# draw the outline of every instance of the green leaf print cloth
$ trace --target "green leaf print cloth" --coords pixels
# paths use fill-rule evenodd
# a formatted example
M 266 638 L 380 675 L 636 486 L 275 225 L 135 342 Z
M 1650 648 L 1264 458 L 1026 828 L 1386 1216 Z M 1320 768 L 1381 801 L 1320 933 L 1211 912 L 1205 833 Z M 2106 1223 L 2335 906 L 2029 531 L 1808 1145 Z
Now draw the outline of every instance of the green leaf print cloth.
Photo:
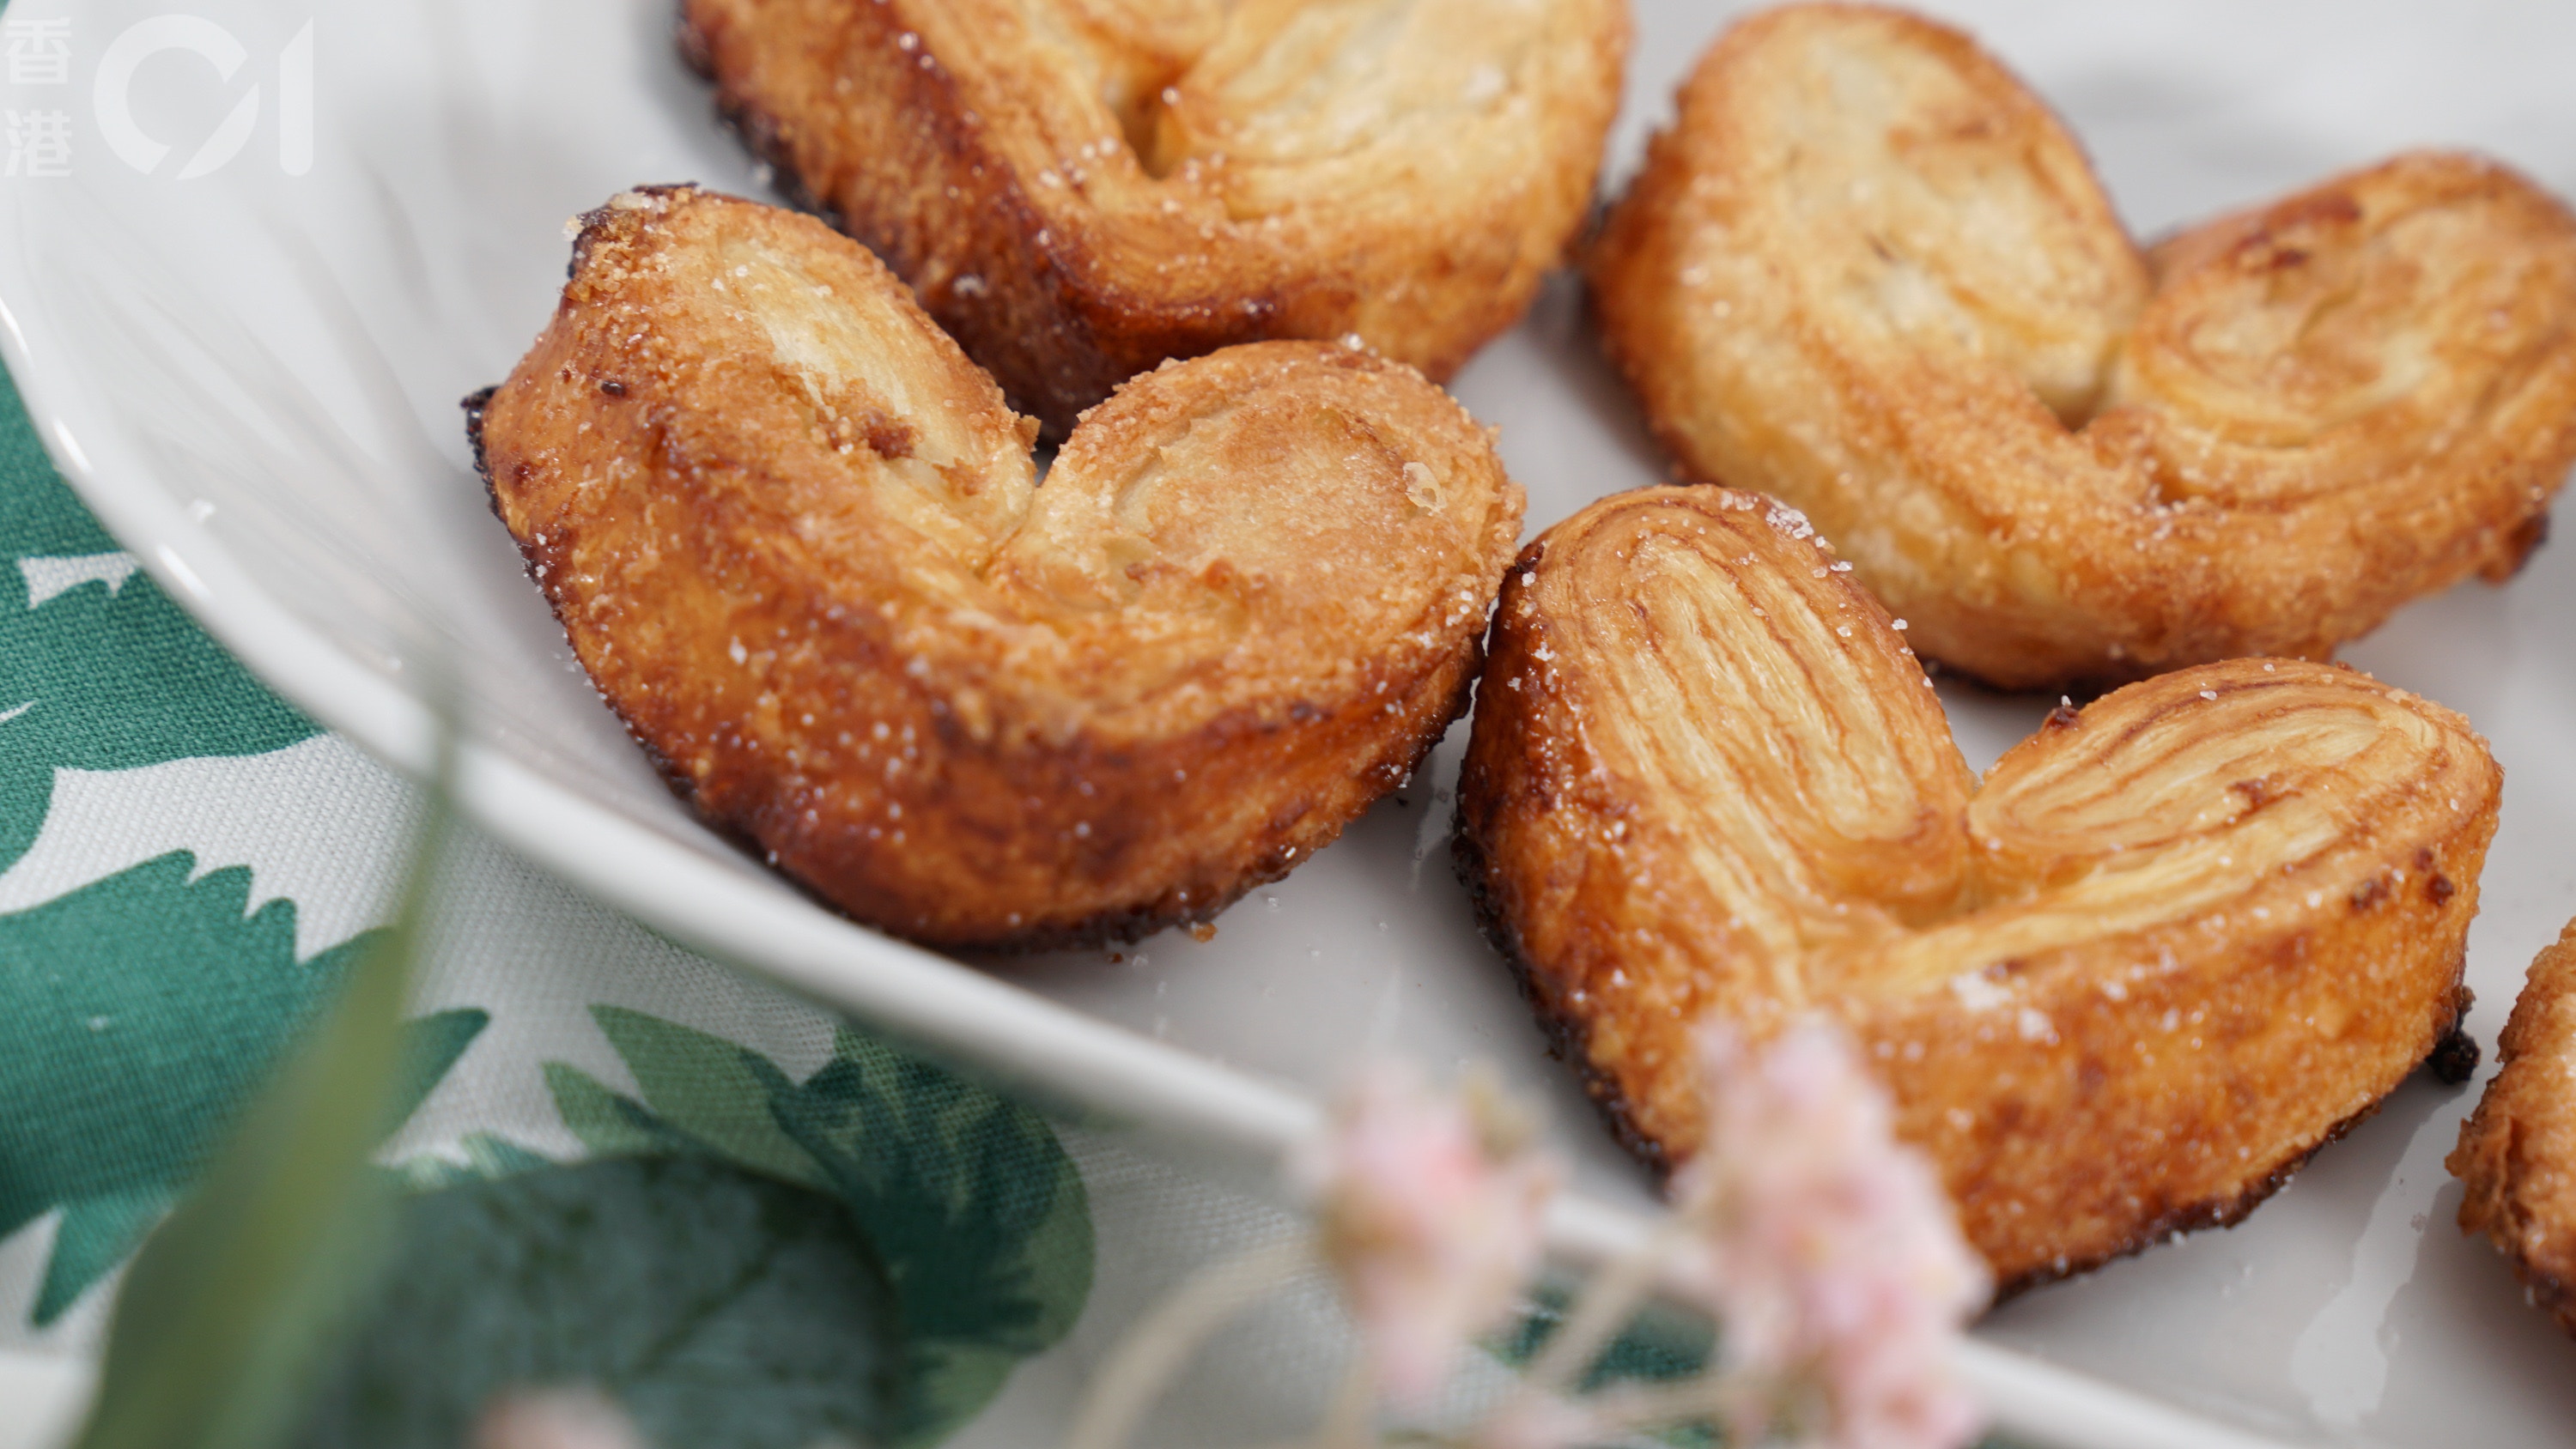
M 305 1449 L 460 1445 L 495 1394 L 581 1385 L 617 1401 L 649 1441 L 677 1449 L 1056 1444 L 1091 1371 L 1139 1315 L 1194 1267 L 1293 1229 L 1285 1218 L 890 1049 L 852 1024 L 678 949 L 469 832 L 435 867 L 391 1133 L 376 1158 L 399 1182 L 388 1260 L 284 1441 Z M 0 389 L 0 1118 L 0 1449 L 67 1444 L 80 1422 L 122 1273 L 391 915 L 424 811 L 416 792 L 270 694 L 205 637 L 88 515 L 54 473 L 11 389 Z M 1348 1340 L 1326 1289 L 1311 1282 L 1216 1336 L 1139 1443 L 1255 1444 L 1299 1431 L 1342 1371 Z

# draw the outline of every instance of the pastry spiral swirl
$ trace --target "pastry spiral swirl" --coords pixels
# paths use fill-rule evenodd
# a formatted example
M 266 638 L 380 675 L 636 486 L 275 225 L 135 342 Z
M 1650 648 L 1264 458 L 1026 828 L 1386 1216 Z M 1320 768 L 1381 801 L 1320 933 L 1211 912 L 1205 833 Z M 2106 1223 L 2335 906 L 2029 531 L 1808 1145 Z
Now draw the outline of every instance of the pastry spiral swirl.
M 2576 922 L 2571 922 L 2557 942 L 2539 953 L 2499 1041 L 2499 1070 L 2462 1130 L 2457 1147 L 2446 1164 L 2466 1188 L 2458 1216 L 2463 1231 L 2486 1234 L 2531 1290 L 2531 1300 L 2576 1335 Z
M 1461 862 L 1493 935 L 1626 1141 L 1665 1166 L 1691 1154 L 1702 1123 L 1690 1029 L 1712 1012 L 1759 1036 L 1800 1012 L 1830 1013 L 1862 1042 L 1896 1097 L 1900 1133 L 1933 1154 L 1974 1241 L 2008 1288 L 2080 1269 L 2177 1229 L 2241 1216 L 2314 1149 L 2372 1106 L 2452 1032 L 2462 1009 L 2462 951 L 2501 781 L 2484 744 L 2453 713 L 2334 665 L 2252 659 L 2193 668 L 2062 710 L 1979 781 L 1963 765 L 1929 681 L 1880 606 L 1856 584 L 1803 516 L 1756 494 L 1674 486 L 1611 496 L 1545 533 L 1505 576 L 1459 796 Z
M 685 49 L 718 86 L 718 104 L 798 191 L 902 274 L 935 319 L 1057 436 L 1123 380 L 1165 360 L 1259 339 L 1362 337 L 1369 346 L 1441 380 L 1518 317 L 1589 207 L 1602 141 L 1617 107 L 1629 20 L 1620 0 L 709 0 L 686 0 Z
M 1607 340 L 1659 434 L 1689 474 L 1784 497 L 1839 543 L 1873 592 L 1912 622 L 1923 653 L 2006 688 L 2118 682 L 2213 659 L 2261 654 L 2325 658 L 2406 601 L 2478 573 L 2505 578 L 2535 543 L 2576 447 L 2576 218 L 2502 166 L 2455 154 L 2411 154 L 2175 237 L 2143 255 L 2129 241 L 2075 143 L 2044 106 L 1962 34 L 1895 10 L 1800 4 L 1741 23 L 1700 62 L 1639 180 L 1614 210 L 1589 264 Z
M 1523 503 L 1477 423 L 1411 370 L 1335 344 L 1271 343 L 1233 349 L 1139 377 L 1089 416 L 1038 484 L 1025 421 L 867 252 L 809 217 L 677 187 L 624 194 L 585 221 L 559 311 L 507 382 L 476 404 L 478 445 L 494 501 L 595 684 L 696 809 L 845 912 L 902 935 L 952 946 L 1024 946 L 1134 934 L 1212 914 L 1250 885 L 1286 872 L 1400 779 L 1463 707 L 1487 607 L 1516 541 Z

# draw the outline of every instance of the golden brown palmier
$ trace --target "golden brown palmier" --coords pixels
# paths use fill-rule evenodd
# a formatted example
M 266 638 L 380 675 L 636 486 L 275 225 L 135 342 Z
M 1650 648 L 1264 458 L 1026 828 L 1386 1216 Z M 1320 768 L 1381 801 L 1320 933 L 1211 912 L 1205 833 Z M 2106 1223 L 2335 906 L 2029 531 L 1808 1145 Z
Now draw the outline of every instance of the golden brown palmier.
M 2539 953 L 2499 1042 L 2499 1066 L 2446 1165 L 2466 1186 L 2458 1218 L 2463 1231 L 2486 1233 L 2530 1289 L 2534 1303 L 2552 1313 L 2563 1328 L 2576 1335 L 2576 922 L 2571 922 L 2557 942 Z
M 1703 1122 L 1689 1032 L 1713 1012 L 1758 1037 L 1803 1011 L 1830 1013 L 1861 1042 L 1895 1096 L 1900 1134 L 1933 1155 L 1975 1243 L 2007 1290 L 2081 1269 L 2180 1229 L 2235 1220 L 2447 1040 L 2464 1008 L 2463 949 L 2501 777 L 2480 739 L 2452 712 L 2334 665 L 2247 659 L 2173 673 L 2058 713 L 1979 781 L 1964 767 L 1928 679 L 1886 614 L 1797 513 L 1755 494 L 1675 486 L 1612 496 L 1550 530 L 1513 565 L 1498 606 L 1459 796 L 1461 862 L 1494 937 L 1625 1141 L 1659 1166 L 1689 1157 Z
M 1210 915 L 1251 885 L 1286 873 L 1402 777 L 1463 707 L 1486 611 L 1518 533 L 1523 498 L 1464 409 L 1410 369 L 1332 344 L 1274 343 L 1236 348 L 1135 379 L 1087 418 L 1038 484 L 1029 449 L 1034 430 L 866 251 L 809 217 L 676 187 L 624 194 L 585 220 L 558 313 L 507 382 L 478 406 L 478 446 L 495 504 L 600 692 L 698 810 L 846 913 L 908 937 L 953 946 L 1023 946 L 1127 936 Z
M 864 0 L 685 0 L 684 48 L 717 85 L 719 104 L 800 196 L 827 212 L 904 276 L 933 317 L 1057 436 L 1124 379 L 1170 358 L 1260 339 L 1358 337 L 1440 381 L 1520 315 L 1587 210 L 1604 134 L 1616 111 L 1629 20 L 1618 0 Z
M 2075 142 L 2040 102 L 1961 33 L 1891 9 L 1807 4 L 1764 13 L 1725 35 L 1682 88 L 1679 117 L 1609 220 L 1588 265 L 1609 347 L 1688 475 L 1783 496 L 1835 540 L 1928 656 L 2007 688 L 2117 682 L 2219 658 L 2268 653 L 2323 659 L 2406 601 L 2480 572 L 2501 581 L 2533 547 L 2576 448 L 2576 219 L 2531 184 L 2493 163 L 2456 155 L 2412 154 L 2176 237 L 2143 256 L 2131 245 Z

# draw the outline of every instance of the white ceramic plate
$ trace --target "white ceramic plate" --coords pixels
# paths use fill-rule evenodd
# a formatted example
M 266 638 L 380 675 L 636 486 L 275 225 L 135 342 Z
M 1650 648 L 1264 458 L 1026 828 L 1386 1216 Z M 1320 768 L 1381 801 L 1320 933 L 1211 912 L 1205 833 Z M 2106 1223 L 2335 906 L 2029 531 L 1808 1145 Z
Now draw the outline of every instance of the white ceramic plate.
M 169 591 L 281 692 L 402 768 L 422 772 L 433 751 L 428 696 L 459 697 L 468 745 L 457 789 L 477 819 L 515 847 L 672 935 L 829 1001 L 919 1045 L 1221 1165 L 1257 1166 L 1312 1118 L 1314 1099 L 1362 1052 L 1393 1049 L 1443 1064 L 1481 1056 L 1549 1100 L 1587 1196 L 1560 1216 L 1560 1243 L 1577 1252 L 1616 1240 L 1646 1196 L 1541 1046 L 1450 874 L 1445 844 L 1458 735 L 1412 785 L 1295 876 L 1235 907 L 1210 945 L 1163 937 L 1115 964 L 1092 952 L 979 969 L 880 938 L 820 911 L 689 821 L 583 682 L 470 473 L 455 400 L 504 374 L 553 306 L 568 216 L 635 182 L 692 179 L 758 195 L 753 169 L 670 51 L 671 0 L 15 0 L 9 21 L 72 20 L 70 83 L 5 86 L 8 107 L 70 116 L 69 174 L 0 182 L 0 342 L 50 449 L 88 501 Z M 1991 1319 L 1970 1365 L 2009 1427 L 2064 1444 L 2562 1444 L 2576 1430 L 2576 1351 L 2526 1308 L 2502 1267 L 2448 1225 L 2459 1196 L 2438 1165 L 2472 1096 L 2416 1082 L 2249 1221 L 2016 1301 Z M 2576 190 L 2576 12 L 2551 4 L 2089 4 L 1938 4 L 1971 25 L 2074 120 L 2135 226 L 2149 233 L 2416 143 L 2470 143 Z M 2471 715 L 2509 766 L 2507 805 L 2472 946 L 2473 1030 L 2490 1043 L 2532 954 L 2576 906 L 2575 560 L 2562 545 L 2507 590 L 2472 587 L 2412 609 L 2350 657 Z M 1661 471 L 1561 283 L 1457 382 L 1530 493 L 1534 526 Z M 1736 6 L 1646 1 L 1612 171 L 1623 174 L 1681 72 Z M 1945 689 L 1967 755 L 1981 765 L 2035 723 L 2041 703 Z

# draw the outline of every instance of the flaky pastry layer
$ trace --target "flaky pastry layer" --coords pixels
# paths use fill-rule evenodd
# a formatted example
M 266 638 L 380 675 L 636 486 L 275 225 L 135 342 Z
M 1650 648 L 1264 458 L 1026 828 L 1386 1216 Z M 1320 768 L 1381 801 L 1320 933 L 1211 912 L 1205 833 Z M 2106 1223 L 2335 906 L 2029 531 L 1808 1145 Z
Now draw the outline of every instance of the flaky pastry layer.
M 1411 369 L 1339 345 L 1285 342 L 1234 348 L 1137 378 L 1091 414 L 1039 483 L 1029 450 L 1035 431 L 864 249 L 809 217 L 686 188 L 627 192 L 585 219 L 557 314 L 505 384 L 470 404 L 492 498 L 598 689 L 697 810 L 846 913 L 906 936 L 951 946 L 1024 946 L 1128 936 L 1212 914 L 1250 885 L 1285 874 L 1402 777 L 1463 707 L 1488 606 L 1517 537 L 1523 505 L 1479 424 Z
M 1629 20 L 1616 0 L 838 0 L 685 0 L 684 48 L 717 85 L 719 105 L 797 191 L 889 262 L 941 324 L 1055 435 L 1123 380 L 1164 360 L 1258 339 L 1358 337 L 1440 380 L 1519 316 L 1588 208 L 1603 138 L 1617 107 Z
M 2481 740 L 2452 712 L 2334 665 L 2251 659 L 2183 670 L 2059 712 L 1979 781 L 1963 765 L 1930 682 L 1895 625 L 1802 515 L 1762 496 L 1703 486 L 1616 494 L 1549 530 L 1511 568 L 1497 609 L 1459 796 L 1459 856 L 1489 928 L 1625 1141 L 1660 1166 L 1690 1157 L 1703 1123 L 1691 1031 L 1713 1013 L 1760 1037 L 1806 1011 L 1830 1014 L 1856 1035 L 1894 1093 L 1900 1133 L 1932 1154 L 1976 1244 L 2007 1291 L 2094 1264 L 2183 1228 L 2233 1221 L 2451 1035 L 2464 1008 L 2463 949 L 2501 778 Z
M 2497 164 L 2456 154 L 2411 154 L 2185 233 L 2142 255 L 2125 234 L 2075 141 L 2038 100 L 1963 34 L 1897 10 L 1798 4 L 1740 23 L 1704 57 L 1588 262 L 1608 344 L 1662 438 L 1689 475 L 1782 496 L 1834 539 L 1927 655 L 2006 688 L 2114 683 L 2213 659 L 2265 653 L 2323 659 L 2409 600 L 2479 573 L 2501 581 L 2536 543 L 2576 448 L 2576 221 L 2549 195 Z
M 2563 1328 L 2576 1335 L 2576 922 L 2571 922 L 2557 942 L 2539 953 L 2499 1042 L 2499 1067 L 2446 1164 L 2466 1190 L 2457 1218 L 2464 1232 L 2484 1233 L 2511 1262 L 2537 1305 L 2552 1313 Z

